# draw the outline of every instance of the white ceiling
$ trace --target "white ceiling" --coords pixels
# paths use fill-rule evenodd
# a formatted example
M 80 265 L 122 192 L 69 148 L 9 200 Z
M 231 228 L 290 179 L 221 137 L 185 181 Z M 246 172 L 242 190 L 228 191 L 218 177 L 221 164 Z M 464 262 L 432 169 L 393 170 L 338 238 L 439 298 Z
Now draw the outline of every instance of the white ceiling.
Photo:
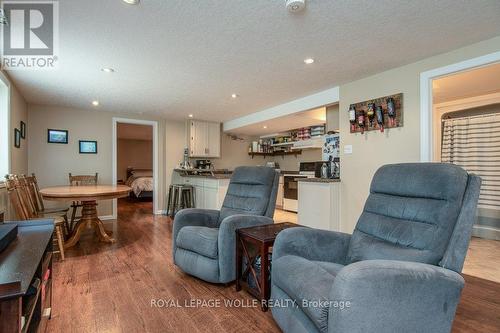
M 236 134 L 243 134 L 249 136 L 259 136 L 290 131 L 291 130 L 311 126 L 323 124 L 326 122 L 326 107 L 322 107 L 316 109 L 300 112 L 285 116 L 271 119 L 266 121 L 256 123 L 231 130 L 231 133 Z
M 433 101 L 436 103 L 441 103 L 463 98 L 478 96 L 500 91 L 500 64 L 496 64 L 449 76 L 433 81 Z
M 152 126 L 148 125 L 141 125 L 125 123 L 117 123 L 117 135 L 118 139 L 144 140 L 148 141 L 152 141 L 152 136 L 153 130 Z
M 354 0 L 348 1 L 308 0 L 306 11 L 294 15 L 285 10 L 284 0 L 258 0 L 246 1 L 224 0 L 211 1 L 193 0 L 142 0 L 139 6 L 127 5 L 120 0 L 60 0 L 60 55 L 59 69 L 55 71 L 13 71 L 9 73 L 28 102 L 91 109 L 91 100 L 100 100 L 99 109 L 109 111 L 140 112 L 181 119 L 192 113 L 196 118 L 225 121 L 264 109 L 372 74 L 476 42 L 500 35 L 500 0 L 467 1 L 443 0 L 396 1 L 392 0 Z M 99 71 L 103 67 L 114 67 L 117 73 L 107 74 Z M 306 66 L 302 60 L 308 57 L 316 58 L 316 63 Z M 241 95 L 236 99 L 229 98 L 232 92 Z

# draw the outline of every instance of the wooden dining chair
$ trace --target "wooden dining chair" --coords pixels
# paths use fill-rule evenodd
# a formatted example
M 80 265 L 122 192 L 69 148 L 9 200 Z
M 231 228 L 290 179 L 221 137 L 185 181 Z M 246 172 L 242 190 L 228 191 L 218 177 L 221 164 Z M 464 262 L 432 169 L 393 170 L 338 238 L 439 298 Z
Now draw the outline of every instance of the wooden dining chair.
M 35 208 L 37 215 L 56 215 L 60 216 L 64 219 L 65 223 L 66 234 L 68 235 L 71 233 L 70 226 L 68 220 L 68 215 L 69 207 L 63 207 L 45 208 L 42 195 L 41 195 L 36 177 L 33 172 L 31 176 L 26 176 L 22 175 L 19 179 L 21 183 L 25 182 L 24 186 L 26 186 L 30 199 L 32 203 Z
M 19 219 L 24 220 L 28 220 L 44 218 L 52 218 L 54 221 L 54 231 L 59 251 L 53 251 L 56 253 L 60 253 L 61 258 L 64 262 L 65 257 L 64 248 L 64 219 L 60 216 L 55 215 L 53 216 L 44 215 L 42 216 L 38 214 L 34 205 L 30 197 L 29 191 L 27 187 L 27 181 L 21 177 L 14 175 L 7 175 L 5 183 L 8 195 Z
M 73 175 L 69 172 L 69 182 L 71 186 L 97 185 L 98 181 L 98 173 L 95 173 L 95 175 Z M 71 205 L 72 212 L 71 217 L 70 224 L 71 230 L 73 227 L 76 219 L 82 217 L 80 216 L 78 217 L 76 216 L 78 208 L 83 207 L 82 203 L 78 201 L 74 201 Z

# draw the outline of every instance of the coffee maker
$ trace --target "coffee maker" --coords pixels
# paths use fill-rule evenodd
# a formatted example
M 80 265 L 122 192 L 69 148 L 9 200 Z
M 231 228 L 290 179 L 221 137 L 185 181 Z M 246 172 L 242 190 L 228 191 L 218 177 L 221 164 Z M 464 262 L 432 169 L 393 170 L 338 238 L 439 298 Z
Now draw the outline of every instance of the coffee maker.
M 212 168 L 212 164 L 210 160 L 196 160 L 196 169 L 209 170 Z

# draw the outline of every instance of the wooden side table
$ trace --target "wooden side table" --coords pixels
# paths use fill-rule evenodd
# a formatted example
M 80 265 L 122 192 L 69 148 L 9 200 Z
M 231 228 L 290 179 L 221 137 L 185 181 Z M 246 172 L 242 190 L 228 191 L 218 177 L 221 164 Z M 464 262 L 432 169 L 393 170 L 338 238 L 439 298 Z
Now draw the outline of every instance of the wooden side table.
M 269 258 L 270 251 L 279 232 L 285 229 L 295 227 L 302 227 L 301 225 L 287 222 L 240 229 L 236 230 L 236 291 L 240 291 L 242 288 L 261 301 L 261 307 L 262 311 L 267 311 L 268 307 L 266 302 L 270 297 L 270 263 Z M 256 271 L 254 265 L 260 256 L 260 273 Z M 250 286 L 248 282 L 250 276 L 255 283 L 255 287 Z M 246 258 L 246 267 L 243 267 L 243 258 Z

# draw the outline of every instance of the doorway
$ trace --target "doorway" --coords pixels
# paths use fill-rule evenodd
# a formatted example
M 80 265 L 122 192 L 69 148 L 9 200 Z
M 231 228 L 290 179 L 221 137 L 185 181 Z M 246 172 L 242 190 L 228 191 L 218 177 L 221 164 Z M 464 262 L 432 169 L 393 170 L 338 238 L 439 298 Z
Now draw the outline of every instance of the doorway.
M 449 158 L 449 149 L 443 153 L 443 144 L 450 144 L 450 135 L 443 137 L 444 132 L 450 130 L 444 128 L 445 124 L 443 120 L 447 120 L 449 126 L 453 123 L 452 119 L 457 119 L 457 125 L 462 121 L 473 123 L 485 115 L 499 113 L 493 109 L 489 111 L 484 107 L 491 107 L 496 108 L 498 94 L 496 81 L 484 81 L 489 79 L 482 79 L 477 83 L 471 79 L 462 82 L 462 90 L 465 83 L 470 85 L 465 87 L 466 94 L 451 95 L 451 87 L 444 81 L 438 81 L 446 78 L 453 80 L 453 75 L 473 75 L 475 70 L 495 70 L 492 66 L 500 64 L 500 52 L 496 52 L 425 72 L 420 74 L 420 116 L 421 120 L 420 151 L 422 162 L 437 161 L 442 160 L 442 154 Z M 454 155 L 462 159 L 453 159 L 454 163 L 465 162 L 466 167 L 479 168 L 484 178 L 489 183 L 487 187 L 482 185 L 476 223 L 473 228 L 473 237 L 469 245 L 470 250 L 466 258 L 463 273 L 491 281 L 498 281 L 498 272 L 496 263 L 500 260 L 499 252 L 500 246 L 500 227 L 499 220 L 500 216 L 498 208 L 486 204 L 493 203 L 489 199 L 499 197 L 490 194 L 499 194 L 500 179 L 490 172 L 483 173 L 492 167 L 480 167 L 471 162 L 477 157 L 458 153 Z M 500 144 L 496 148 L 473 148 L 467 149 L 485 156 L 490 162 L 485 164 L 491 165 L 500 164 L 493 161 L 493 151 L 500 150 Z M 456 136 L 462 142 L 473 142 L 480 147 L 477 143 L 486 139 L 473 138 L 469 136 L 464 138 Z M 486 84 L 494 87 L 475 92 L 472 96 L 470 92 Z M 489 129 L 480 129 L 478 137 L 486 137 Z M 475 125 L 481 127 L 495 126 L 491 124 L 483 125 Z M 491 143 L 497 138 L 491 138 L 487 143 Z M 448 94 L 451 99 L 443 98 Z M 449 141 L 444 142 L 443 138 Z M 472 134 L 471 129 L 468 134 Z
M 113 214 L 115 218 L 119 207 L 121 210 L 126 205 L 133 207 L 139 207 L 154 214 L 159 211 L 158 206 L 157 194 L 158 186 L 158 163 L 157 122 L 153 121 L 119 118 L 113 118 L 113 183 L 126 185 L 132 188 L 129 197 L 113 201 Z
M 432 88 L 433 106 L 432 110 L 433 126 L 433 161 L 456 164 L 468 171 L 479 175 L 482 179 L 481 191 L 479 200 L 477 220 L 472 235 L 483 238 L 500 240 L 500 63 L 463 71 L 432 80 Z

